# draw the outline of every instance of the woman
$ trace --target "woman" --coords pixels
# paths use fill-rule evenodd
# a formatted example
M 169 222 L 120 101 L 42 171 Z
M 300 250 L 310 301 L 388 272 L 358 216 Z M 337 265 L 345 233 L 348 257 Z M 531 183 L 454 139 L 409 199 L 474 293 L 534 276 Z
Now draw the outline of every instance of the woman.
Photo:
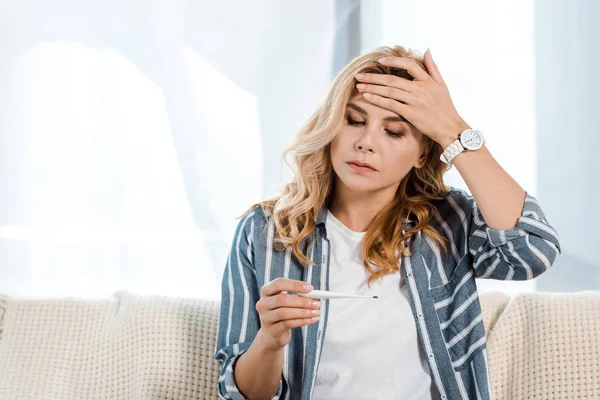
M 485 146 L 482 134 L 474 130 L 457 114 L 446 86 L 429 50 L 422 56 L 398 46 L 379 48 L 352 61 L 337 77 L 325 101 L 302 128 L 286 154 L 293 154 L 294 177 L 277 197 L 254 206 L 240 220 L 223 278 L 220 323 L 215 357 L 222 367 L 218 385 L 220 397 L 230 399 L 490 399 L 485 333 L 475 279 L 532 280 L 550 267 L 561 249 L 556 231 L 550 226 L 536 200 L 526 192 L 501 168 Z M 300 295 L 313 289 L 379 296 L 375 299 L 336 299 L 317 301 Z M 473 194 L 443 185 L 443 173 L 454 164 Z

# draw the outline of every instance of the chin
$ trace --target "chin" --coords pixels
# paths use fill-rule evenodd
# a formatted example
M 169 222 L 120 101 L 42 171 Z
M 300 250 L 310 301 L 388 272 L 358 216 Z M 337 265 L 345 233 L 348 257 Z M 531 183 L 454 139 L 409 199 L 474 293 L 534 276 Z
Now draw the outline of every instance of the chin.
M 358 192 L 370 192 L 375 191 L 381 188 L 372 178 L 356 175 L 351 176 L 338 176 L 339 181 L 350 190 Z

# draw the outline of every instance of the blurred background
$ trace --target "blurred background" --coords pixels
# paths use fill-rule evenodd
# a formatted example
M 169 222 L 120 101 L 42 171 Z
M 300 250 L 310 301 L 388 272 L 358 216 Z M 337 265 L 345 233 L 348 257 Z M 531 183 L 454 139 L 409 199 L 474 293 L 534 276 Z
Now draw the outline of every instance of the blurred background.
M 380 45 L 401 45 L 423 52 L 429 47 L 445 78 L 458 111 L 470 125 L 484 132 L 493 155 L 516 180 L 539 200 L 551 225 L 559 231 L 563 250 L 551 270 L 531 282 L 477 281 L 480 290 L 569 292 L 600 289 L 600 262 L 594 251 L 599 248 L 600 165 L 594 156 L 600 149 L 600 74 L 600 24 L 600 3 L 589 0 L 426 1 L 328 0 L 191 1 L 125 0 L 0 0 L 0 293 L 31 297 L 63 296 L 106 297 L 118 290 L 173 296 L 219 298 L 221 277 L 238 217 L 254 202 L 276 194 L 291 175 L 280 156 L 300 125 L 320 103 L 337 73 L 353 58 Z M 445 176 L 448 184 L 468 189 L 454 168 Z

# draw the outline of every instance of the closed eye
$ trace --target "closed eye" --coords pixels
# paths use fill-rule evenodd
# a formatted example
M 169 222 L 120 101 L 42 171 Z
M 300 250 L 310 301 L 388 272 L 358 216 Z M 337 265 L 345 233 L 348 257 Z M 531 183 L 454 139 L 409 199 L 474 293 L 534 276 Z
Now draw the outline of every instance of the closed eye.
M 391 137 L 394 138 L 402 138 L 404 135 L 404 133 L 400 132 L 394 132 L 386 129 L 387 134 Z
M 386 129 L 386 133 L 391 137 L 397 139 L 395 138 L 400 138 L 404 137 L 405 134 L 402 132 L 397 132 L 389 130 Z M 353 119 L 348 117 L 347 120 L 348 124 L 352 126 L 358 126 L 365 125 L 365 123 L 366 122 L 353 120 Z
M 350 118 L 347 118 L 347 121 L 349 125 L 356 126 L 364 125 L 365 123 L 366 122 L 358 121 L 354 120 Z

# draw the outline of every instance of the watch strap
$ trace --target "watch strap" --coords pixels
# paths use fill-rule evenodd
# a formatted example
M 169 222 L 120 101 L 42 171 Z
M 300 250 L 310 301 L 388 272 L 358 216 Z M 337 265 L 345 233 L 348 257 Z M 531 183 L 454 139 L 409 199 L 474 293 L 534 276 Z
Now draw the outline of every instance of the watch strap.
M 466 149 L 463 146 L 460 141 L 460 137 L 457 139 L 445 149 L 440 158 L 442 161 L 448 164 L 451 164 L 452 160 Z

